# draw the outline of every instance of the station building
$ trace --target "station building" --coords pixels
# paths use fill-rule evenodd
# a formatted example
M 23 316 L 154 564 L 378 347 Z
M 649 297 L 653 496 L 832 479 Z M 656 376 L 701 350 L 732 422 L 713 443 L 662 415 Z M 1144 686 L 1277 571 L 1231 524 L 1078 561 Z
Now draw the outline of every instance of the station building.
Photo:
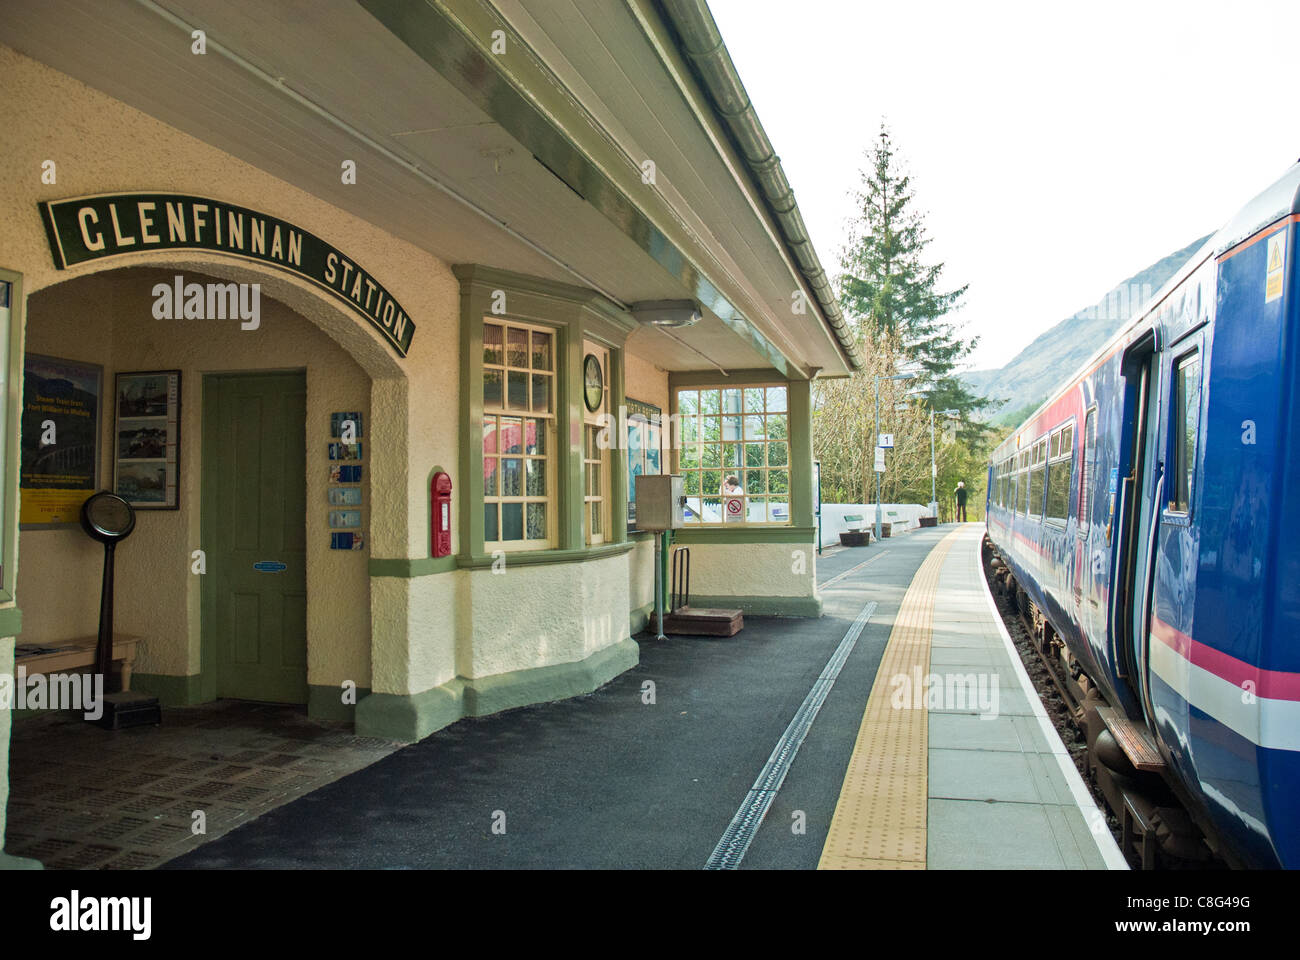
M 653 601 L 654 535 L 635 529 L 635 474 L 674 471 L 686 476 L 689 524 L 673 541 L 692 550 L 692 600 L 762 615 L 817 616 L 810 381 L 849 374 L 859 360 L 777 160 L 702 0 L 449 0 L 435 4 L 377 0 L 268 4 L 250 0 L 20 0 L 7 6 L 0 42 L 4 184 L 0 199 L 0 315 L 6 322 L 0 673 L 13 673 L 15 653 L 96 634 L 104 551 L 75 523 L 80 504 L 94 490 L 112 489 L 137 506 L 135 530 L 116 548 L 115 631 L 139 638 L 131 683 L 173 705 L 232 698 L 306 704 L 311 715 L 353 720 L 359 734 L 414 741 L 462 717 L 591 691 L 632 666 Z M 744 515 L 726 519 L 720 490 L 733 475 L 743 490 Z

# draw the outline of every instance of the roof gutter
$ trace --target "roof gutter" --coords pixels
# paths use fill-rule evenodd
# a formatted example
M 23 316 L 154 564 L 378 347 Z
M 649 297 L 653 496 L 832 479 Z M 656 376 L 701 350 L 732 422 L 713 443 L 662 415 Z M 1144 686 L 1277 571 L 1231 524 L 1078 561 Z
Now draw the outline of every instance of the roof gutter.
M 854 332 L 844 317 L 830 283 L 810 239 L 794 195 L 770 141 L 748 97 L 705 0 L 658 0 L 658 5 L 678 38 L 678 47 L 685 56 L 738 149 L 781 232 L 782 238 L 820 307 L 824 319 L 853 368 L 863 367 Z

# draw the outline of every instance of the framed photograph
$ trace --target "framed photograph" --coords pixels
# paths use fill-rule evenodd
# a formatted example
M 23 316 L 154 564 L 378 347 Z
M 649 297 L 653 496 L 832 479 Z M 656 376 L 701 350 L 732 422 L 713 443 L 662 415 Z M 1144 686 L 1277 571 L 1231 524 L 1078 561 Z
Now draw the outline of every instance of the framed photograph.
M 23 401 L 20 434 L 20 526 L 30 528 L 78 524 L 81 504 L 98 489 L 100 452 L 100 414 L 102 383 L 102 366 L 28 353 L 24 359 Z
M 114 449 L 114 491 L 136 509 L 179 510 L 180 370 L 164 371 L 119 373 L 116 378 L 116 413 L 113 437 Z
M 624 441 L 628 459 L 627 472 L 628 490 L 627 503 L 629 533 L 636 531 L 636 476 L 661 473 L 662 410 L 657 406 L 628 398 L 626 402 L 627 412 L 627 434 Z

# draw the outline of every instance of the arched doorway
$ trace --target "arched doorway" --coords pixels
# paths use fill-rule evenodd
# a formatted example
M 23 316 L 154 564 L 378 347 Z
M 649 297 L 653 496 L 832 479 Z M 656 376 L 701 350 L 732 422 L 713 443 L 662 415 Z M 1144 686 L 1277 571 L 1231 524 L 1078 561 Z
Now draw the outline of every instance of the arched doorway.
M 368 458 L 350 484 L 336 482 L 332 429 L 341 414 L 357 414 L 360 450 L 369 446 L 371 400 L 376 375 L 402 383 L 396 363 L 349 313 L 296 281 L 215 255 L 182 252 L 164 265 L 117 267 L 84 273 L 28 294 L 25 353 L 96 366 L 101 370 L 96 488 L 113 488 L 127 466 L 139 466 L 128 444 L 145 425 L 139 416 L 121 417 L 116 388 L 124 376 L 173 371 L 179 374 L 178 438 L 172 472 L 176 500 L 160 509 L 139 509 L 136 531 L 118 552 L 116 630 L 139 639 L 132 683 L 173 703 L 193 703 L 225 696 L 301 703 L 350 681 L 363 690 L 370 686 L 370 600 L 368 524 L 372 475 Z M 24 611 L 24 642 L 39 644 L 94 633 L 98 609 L 99 554 L 76 526 L 39 524 L 22 528 L 18 592 Z M 230 314 L 191 316 L 165 309 L 159 292 L 179 279 L 183 288 L 256 284 L 257 323 Z M 336 549 L 335 527 L 356 530 L 356 549 Z M 253 291 L 240 288 L 249 307 Z

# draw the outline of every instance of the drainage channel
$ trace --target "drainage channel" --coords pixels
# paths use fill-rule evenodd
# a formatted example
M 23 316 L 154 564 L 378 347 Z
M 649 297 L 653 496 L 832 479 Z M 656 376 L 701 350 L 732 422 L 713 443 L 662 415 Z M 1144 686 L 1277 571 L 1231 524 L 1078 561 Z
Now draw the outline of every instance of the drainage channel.
M 873 600 L 865 605 L 846 633 L 781 737 L 735 815 L 705 864 L 705 869 L 737 869 L 751 845 L 823 703 L 877 606 Z M 870 560 L 853 569 L 865 566 Z

